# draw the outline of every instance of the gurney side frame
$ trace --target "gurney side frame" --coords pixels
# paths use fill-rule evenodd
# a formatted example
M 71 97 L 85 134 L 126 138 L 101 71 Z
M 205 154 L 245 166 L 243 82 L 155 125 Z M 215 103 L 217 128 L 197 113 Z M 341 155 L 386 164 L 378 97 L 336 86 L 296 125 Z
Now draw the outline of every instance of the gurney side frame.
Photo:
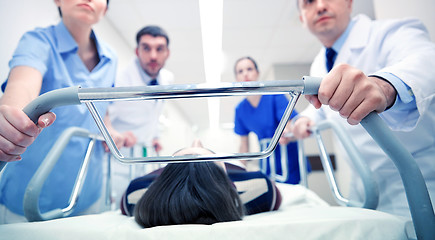
M 86 176 L 87 170 L 96 142 L 105 140 L 99 135 L 89 133 L 87 130 L 76 127 L 71 127 L 64 131 L 48 153 L 46 157 L 37 170 L 27 186 L 24 196 L 23 202 L 24 214 L 28 221 L 40 221 L 69 216 L 73 211 L 76 205 Z M 39 207 L 39 198 L 44 182 L 49 175 L 72 137 L 82 137 L 90 139 L 83 162 L 79 170 L 69 201 L 68 206 L 62 209 L 55 209 L 41 214 Z
M 320 159 L 322 164 L 325 175 L 336 203 L 342 206 L 367 208 L 368 209 L 376 209 L 379 201 L 379 189 L 371 171 L 365 162 L 361 154 L 358 150 L 353 141 L 345 131 L 342 126 L 331 120 L 322 120 L 310 128 L 312 138 L 316 140 L 318 146 Z M 329 129 L 331 129 L 339 141 L 343 146 L 349 157 L 348 161 L 352 164 L 355 170 L 360 177 L 363 184 L 365 196 L 364 202 L 351 201 L 343 196 L 340 191 L 335 178 L 330 158 L 320 132 Z M 307 173 L 307 163 L 304 151 L 304 140 L 298 140 L 298 155 L 300 175 L 301 179 L 300 184 L 308 188 Z M 281 158 L 286 155 L 285 159 L 280 161 L 282 166 L 282 177 L 287 176 L 288 163 L 286 151 L 286 147 L 280 144 L 281 150 Z M 270 159 L 271 178 L 275 178 L 273 171 L 275 168 L 271 156 Z M 263 139 L 260 143 L 261 149 L 263 149 L 271 139 Z M 293 134 L 289 133 L 285 137 L 293 137 Z M 287 179 L 282 179 L 280 180 L 284 181 Z

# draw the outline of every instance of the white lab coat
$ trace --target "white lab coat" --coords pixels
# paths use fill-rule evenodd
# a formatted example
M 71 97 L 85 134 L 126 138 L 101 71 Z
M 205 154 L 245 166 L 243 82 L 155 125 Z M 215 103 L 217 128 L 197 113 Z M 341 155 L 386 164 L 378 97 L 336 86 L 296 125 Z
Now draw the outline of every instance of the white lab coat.
M 158 138 L 159 134 L 159 118 L 163 109 L 163 100 L 142 100 L 140 101 L 115 101 L 109 106 L 108 111 L 113 127 L 120 132 L 130 131 L 134 133 L 137 138 L 137 145 L 131 149 L 121 149 L 121 153 L 127 157 L 135 156 L 136 157 L 143 157 L 143 145 L 148 148 L 147 156 L 155 156 L 155 153 L 151 145 L 154 138 Z M 115 208 L 119 208 L 119 202 L 129 183 L 133 179 L 143 175 L 159 167 L 159 164 L 141 164 L 125 165 L 112 158 L 111 161 L 111 174 L 112 190 L 111 194 L 115 201 L 113 205 Z M 121 71 L 115 82 L 115 87 L 125 87 L 142 86 L 147 85 L 151 78 L 145 74 L 140 66 L 136 57 L 123 71 Z M 170 84 L 174 81 L 174 77 L 173 73 L 163 68 L 161 69 L 157 78 L 160 85 L 166 85 Z
M 159 136 L 158 126 L 159 118 L 162 112 L 163 106 L 163 100 L 143 100 L 141 101 L 114 101 L 109 107 L 109 114 L 113 127 L 119 132 L 131 131 L 136 135 L 138 142 L 150 146 L 153 139 Z M 140 66 L 136 57 L 118 76 L 115 82 L 115 87 L 121 87 L 144 86 L 151 80 L 149 76 L 139 71 L 143 71 Z M 161 69 L 157 78 L 160 85 L 167 85 L 173 82 L 174 76 L 171 72 L 165 69 Z
M 361 70 L 367 75 L 376 74 L 376 72 L 386 72 L 394 74 L 411 87 L 416 99 L 417 108 L 410 112 L 398 112 L 393 108 L 380 115 L 395 132 L 394 133 L 412 154 L 416 160 L 422 172 L 434 204 L 435 192 L 435 45 L 429 39 L 426 29 L 418 20 L 410 19 L 379 21 L 373 21 L 362 14 L 354 18 L 356 22 L 342 48 L 337 56 L 335 64 L 346 63 Z M 343 125 L 359 148 L 375 176 L 380 192 L 379 210 L 403 216 L 410 217 L 406 198 L 400 176 L 392 161 L 383 152 L 366 132 L 361 125 L 352 126 L 327 106 L 323 106 L 318 112 L 311 105 L 301 114 L 310 117 L 316 121 L 326 118 L 335 120 Z M 325 65 L 325 49 L 323 48 L 316 57 L 311 68 L 311 76 L 323 76 L 327 73 Z M 360 183 L 353 178 L 350 187 L 350 197 L 362 200 L 364 191 Z

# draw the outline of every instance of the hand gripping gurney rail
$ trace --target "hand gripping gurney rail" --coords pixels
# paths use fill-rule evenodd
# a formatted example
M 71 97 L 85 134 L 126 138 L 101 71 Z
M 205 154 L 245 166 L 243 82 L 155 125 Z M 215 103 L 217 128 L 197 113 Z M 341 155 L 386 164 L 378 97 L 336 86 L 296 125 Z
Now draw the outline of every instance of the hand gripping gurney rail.
M 58 106 L 85 104 L 94 118 L 112 154 L 120 161 L 126 163 L 161 163 L 191 161 L 210 161 L 256 159 L 267 158 L 275 148 L 300 94 L 317 94 L 321 79 L 310 77 L 304 77 L 303 80 L 294 80 L 234 83 L 224 83 L 217 85 L 195 84 L 187 85 L 153 86 L 113 88 L 85 88 L 73 87 L 51 91 L 38 97 L 22 110 L 36 123 L 39 116 Z M 265 151 L 254 153 L 245 153 L 225 155 L 208 155 L 192 157 L 180 156 L 139 158 L 135 157 L 125 158 L 116 147 L 93 103 L 97 101 L 134 100 L 164 99 L 202 97 L 213 97 L 257 94 L 266 94 L 289 93 L 291 100 L 276 130 L 269 147 Z M 404 186 L 417 236 L 420 239 L 429 239 L 435 236 L 435 216 L 427 188 L 420 170 L 412 156 L 402 145 L 376 113 L 371 113 L 361 121 L 362 125 L 384 151 L 394 162 L 401 176 Z M 1 162 L 0 169 L 7 163 Z

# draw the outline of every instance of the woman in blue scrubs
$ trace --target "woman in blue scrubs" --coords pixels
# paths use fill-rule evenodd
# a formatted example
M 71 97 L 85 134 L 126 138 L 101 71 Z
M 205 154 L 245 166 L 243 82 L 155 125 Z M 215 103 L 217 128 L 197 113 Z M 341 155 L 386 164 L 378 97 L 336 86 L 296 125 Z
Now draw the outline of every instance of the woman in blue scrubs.
M 257 135 L 259 142 L 264 139 L 272 138 L 282 116 L 289 102 L 285 95 L 250 95 L 239 103 L 235 110 L 235 126 L 234 130 L 236 134 L 240 135 L 241 142 L 239 152 L 244 153 L 249 151 L 249 140 L 248 136 L 251 131 Z M 297 146 L 297 142 L 290 142 L 292 139 L 285 137 L 285 133 L 290 131 L 290 127 L 288 123 L 280 140 L 280 144 L 286 146 L 287 152 L 288 178 L 275 180 L 293 184 L 298 184 L 300 180 Z M 237 81 L 242 82 L 257 81 L 259 76 L 259 71 L 255 60 L 250 57 L 241 57 L 236 63 L 234 68 Z M 274 174 L 282 175 L 281 152 L 279 145 L 274 152 L 276 170 Z M 262 171 L 272 176 L 269 162 Z M 297 115 L 296 111 L 292 112 L 291 119 Z M 266 161 L 270 161 L 269 157 Z
M 79 105 L 55 108 L 52 112 L 40 116 L 36 125 L 29 119 L 21 109 L 40 94 L 57 89 L 79 85 L 86 88 L 97 87 L 113 87 L 116 72 L 117 58 L 114 52 L 96 36 L 91 27 L 103 18 L 107 10 L 108 0 L 81 1 L 77 0 L 54 0 L 62 17 L 59 24 L 43 28 L 37 28 L 24 34 L 19 43 L 9 63 L 10 71 L 7 81 L 2 87 L 4 94 L 0 100 L 0 161 L 10 162 L 3 171 L 0 183 L 0 223 L 24 222 L 23 199 L 27 185 L 58 137 L 65 129 L 74 126 L 86 129 L 92 132 L 98 132 L 95 122 L 84 105 Z M 58 208 L 66 208 L 78 172 L 84 157 L 89 139 L 72 139 L 45 182 L 39 200 L 40 209 L 42 213 Z M 100 145 L 93 153 L 79 200 L 72 215 L 98 212 L 97 202 L 101 195 L 103 177 L 102 172 L 103 149 Z M 107 103 L 95 105 L 101 114 L 106 114 Z

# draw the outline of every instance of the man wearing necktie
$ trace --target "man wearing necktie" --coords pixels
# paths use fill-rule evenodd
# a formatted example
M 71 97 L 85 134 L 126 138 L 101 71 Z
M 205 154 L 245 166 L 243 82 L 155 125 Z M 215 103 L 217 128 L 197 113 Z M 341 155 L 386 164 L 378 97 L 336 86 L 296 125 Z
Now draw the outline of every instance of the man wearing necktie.
M 158 85 L 158 83 L 157 79 L 152 79 L 148 84 L 149 86 Z
M 334 64 L 337 53 L 336 52 L 333 48 L 326 48 L 325 54 L 326 60 L 326 64 L 327 72 L 329 73 L 332 68 Z
M 312 64 L 310 75 L 323 78 L 317 95 L 305 96 L 311 104 L 294 123 L 293 133 L 299 139 L 310 135 L 309 129 L 315 122 L 325 119 L 330 119 L 342 125 L 359 149 L 373 173 L 379 188 L 380 196 L 378 210 L 410 218 L 410 214 L 402 181 L 396 167 L 359 123 L 366 116 L 373 111 L 378 112 L 411 154 L 415 157 L 424 177 L 434 204 L 435 194 L 435 143 L 435 85 L 433 81 L 435 74 L 435 44 L 430 41 L 427 30 L 419 20 L 410 18 L 393 20 L 373 21 L 363 14 L 351 18 L 353 0 L 297 0 L 301 22 L 322 43 L 323 47 Z M 352 177 L 349 196 L 351 200 L 362 201 L 365 192 L 357 178 Z
M 137 46 L 135 51 L 136 56 L 133 60 L 118 76 L 115 83 L 115 87 L 150 86 L 172 84 L 174 77 L 173 73 L 164 68 L 166 61 L 170 55 L 168 34 L 160 26 L 146 26 L 139 31 L 136 36 Z M 156 155 L 162 148 L 159 138 L 159 118 L 163 109 L 163 100 L 146 100 L 144 101 L 115 101 L 109 107 L 109 116 L 113 127 L 118 131 L 131 131 L 137 139 L 138 146 L 134 148 L 134 156 L 139 157 Z M 129 166 L 122 165 L 115 161 L 112 162 L 113 182 L 117 186 L 113 186 L 116 200 L 120 199 L 121 195 L 127 186 L 129 182 L 127 170 Z M 139 166 L 135 166 L 137 175 L 144 174 L 147 170 L 138 170 Z M 130 152 L 125 152 L 125 156 L 131 156 Z M 119 178 L 118 175 L 126 175 Z

